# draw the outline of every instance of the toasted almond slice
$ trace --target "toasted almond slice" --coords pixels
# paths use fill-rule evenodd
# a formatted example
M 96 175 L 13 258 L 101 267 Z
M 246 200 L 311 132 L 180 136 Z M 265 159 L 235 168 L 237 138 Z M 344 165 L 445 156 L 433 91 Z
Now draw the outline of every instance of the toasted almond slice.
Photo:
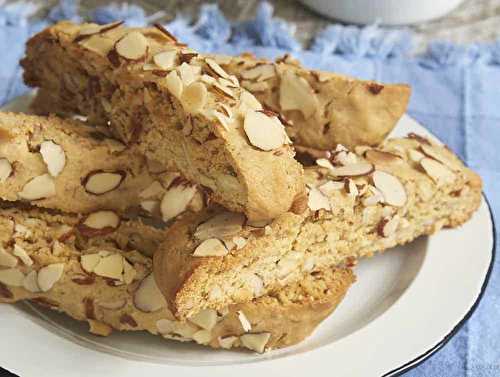
M 381 220 L 378 227 L 378 232 L 380 236 L 385 237 L 389 237 L 395 234 L 396 231 L 400 221 L 400 217 L 396 214 L 395 216 L 391 218 L 387 218 L 387 217 Z
M 141 208 L 150 214 L 154 214 L 155 212 L 159 211 L 160 205 L 160 201 L 158 200 L 145 200 L 140 203 Z
M 216 92 L 221 95 L 230 99 L 236 99 L 236 97 L 233 91 L 228 87 L 218 82 L 214 82 L 216 83 L 213 83 L 211 88 Z
M 29 292 L 36 293 L 40 292 L 40 288 L 38 285 L 38 276 L 37 271 L 32 271 L 26 275 L 23 281 L 23 288 L 29 291 Z
M 220 66 L 216 61 L 210 58 L 205 58 L 206 65 L 207 64 L 210 68 L 210 69 L 220 77 L 222 78 L 229 79 L 229 74 L 223 69 Z
M 242 104 L 246 106 L 246 108 L 257 111 L 258 110 L 262 110 L 262 105 L 256 98 L 256 97 L 249 92 L 245 91 L 242 91 L 240 97 L 240 101 L 241 99 Z
M 0 183 L 5 181 L 11 175 L 13 170 L 12 167 L 11 163 L 5 158 L 0 158 Z
M 205 240 L 211 238 L 225 238 L 236 235 L 240 232 L 245 221 L 245 217 L 243 214 L 226 211 L 216 215 L 204 222 L 198 225 L 193 236 L 200 240 Z
M 126 283 L 124 284 L 128 284 L 132 283 L 135 278 L 137 274 L 137 272 L 131 264 L 125 259 L 123 259 L 123 268 L 124 266 L 123 273 L 123 281 Z
M 205 83 L 209 85 L 213 85 L 217 80 L 211 76 L 210 76 L 206 74 L 202 74 L 204 75 L 201 75 L 200 80 Z
M 128 60 L 135 61 L 143 59 L 146 55 L 148 50 L 148 41 L 144 35 L 138 31 L 131 31 L 116 43 L 115 48 L 117 53 L 122 57 Z
M 419 163 L 425 156 L 424 154 L 414 149 L 410 149 L 408 152 L 408 157 L 414 162 Z
M 335 167 L 331 169 L 331 173 L 336 176 L 343 177 L 354 177 L 368 175 L 374 171 L 374 167 L 372 164 L 365 162 L 361 162 L 352 164 L 345 166 Z
M 16 266 L 17 266 L 18 261 L 16 257 L 10 254 L 4 249 L 0 245 L 0 266 L 3 267 L 7 267 L 12 268 Z
M 183 82 L 176 71 L 171 71 L 166 77 L 166 84 L 167 88 L 172 95 L 178 99 L 180 99 L 183 91 Z
M 234 236 L 232 240 L 236 246 L 236 249 L 239 250 L 243 248 L 246 245 L 247 241 L 248 240 L 240 236 L 236 236 L 235 238 Z
M 159 181 L 153 181 L 149 186 L 139 193 L 139 197 L 143 199 L 156 198 L 160 197 L 165 191 L 164 187 L 162 185 Z
M 220 347 L 224 349 L 231 349 L 236 341 L 238 340 L 238 337 L 234 336 L 228 336 L 223 338 L 219 336 L 218 340 Z
M 80 260 L 83 270 L 89 273 L 92 273 L 97 265 L 99 264 L 101 257 L 99 254 L 95 253 L 93 254 L 86 254 L 81 256 Z
M 312 211 L 316 211 L 322 209 L 329 211 L 331 210 L 331 207 L 329 199 L 325 196 L 316 188 L 311 188 L 308 195 L 308 206 Z
M 240 336 L 240 340 L 243 346 L 251 350 L 255 351 L 259 353 L 263 353 L 268 342 L 271 336 L 271 334 L 267 332 L 262 333 L 258 333 L 246 334 Z
M 327 182 L 318 187 L 319 191 L 326 196 L 331 196 L 333 193 L 338 191 L 344 188 L 345 186 L 344 182 L 340 181 L 327 181 Z
M 8 268 L 10 269 L 6 269 L 0 270 L 0 283 L 2 283 L 6 285 L 16 287 L 20 287 L 23 285 L 24 277 L 25 277 L 23 273 L 17 269 L 13 268 Z
M 240 311 L 237 311 L 239 321 L 244 331 L 247 332 L 251 331 L 252 327 L 250 322 L 246 316 L 243 311 L 239 310 Z
M 190 322 L 206 330 L 211 331 L 217 322 L 217 312 L 212 309 L 204 309 L 196 314 L 188 318 Z
M 434 180 L 436 184 L 450 184 L 454 182 L 456 178 L 455 174 L 451 170 L 441 163 L 433 159 L 425 157 L 420 162 L 422 167 L 429 176 Z
M 216 257 L 223 256 L 228 254 L 228 250 L 220 240 L 213 238 L 204 241 L 198 246 L 196 248 L 193 253 L 193 256 L 198 257 Z
M 42 268 L 38 272 L 38 276 L 37 280 L 39 288 L 42 292 L 46 292 L 50 290 L 53 286 L 62 276 L 64 269 L 64 263 L 57 263 L 55 264 L 51 264 Z
M 33 261 L 26 251 L 23 248 L 16 244 L 14 244 L 13 254 L 19 258 L 26 266 L 31 266 L 33 265 Z
M 262 81 L 266 80 L 275 76 L 276 74 L 274 65 L 270 64 L 261 64 L 263 65 L 258 65 L 249 69 L 242 71 L 241 76 L 244 80 Z
M 172 320 L 165 319 L 161 319 L 156 322 L 156 327 L 158 331 L 161 335 L 166 335 L 172 333 L 175 329 L 176 322 Z
M 160 68 L 164 70 L 167 70 L 173 68 L 177 55 L 177 51 L 175 50 L 168 50 L 159 53 L 153 56 L 153 60 L 156 65 Z
M 242 81 L 242 87 L 253 93 L 266 92 L 270 87 L 268 83 L 269 82 L 258 82 L 246 81 Z
M 381 192 L 384 197 L 384 200 L 387 204 L 398 207 L 401 207 L 405 205 L 407 201 L 407 196 L 405 188 L 398 178 L 390 174 L 383 171 L 376 170 L 373 174 L 373 181 L 376 188 Z
M 103 37 L 99 35 L 94 35 L 81 42 L 81 46 L 86 49 L 93 52 L 98 54 L 103 57 L 106 57 L 109 52 L 114 48 L 114 41 L 108 38 Z
M 172 185 L 166 192 L 162 199 L 160 206 L 160 210 L 162 215 L 163 221 L 168 221 L 180 214 L 186 210 L 196 191 L 196 186 L 188 184 L 180 184 L 176 185 Z
M 303 78 L 298 76 L 290 71 L 285 71 L 281 77 L 280 88 L 280 107 L 282 111 L 295 110 L 301 111 L 305 119 L 310 118 L 314 113 L 318 111 L 319 103 L 316 95 L 313 91 L 308 82 Z
M 134 295 L 134 304 L 136 308 L 143 312 L 149 313 L 154 312 L 167 307 L 166 301 L 164 297 L 160 291 L 155 281 L 153 274 L 151 273 L 143 279 L 141 283 L 136 291 Z
M 210 331 L 206 330 L 199 330 L 192 335 L 192 338 L 195 342 L 199 344 L 206 345 L 211 341 L 212 335 Z
M 91 172 L 84 178 L 82 182 L 84 186 L 86 191 L 91 194 L 97 195 L 101 195 L 117 189 L 126 177 L 126 172 L 119 170 L 120 171 L 111 172 L 97 171 Z
M 330 161 L 328 159 L 324 158 L 321 158 L 316 160 L 316 164 L 321 167 L 326 168 L 332 170 L 334 169 L 334 167 Z
M 195 80 L 195 74 L 193 71 L 193 67 L 189 64 L 185 62 L 178 67 L 180 78 L 184 86 L 186 87 L 193 83 Z
M 229 131 L 229 127 L 231 123 L 231 118 L 223 114 L 216 110 L 213 110 L 212 114 L 214 115 L 214 116 L 219 122 L 226 131 Z
M 365 152 L 365 158 L 369 161 L 375 165 L 383 166 L 401 163 L 402 161 L 401 157 L 395 154 L 388 152 L 378 150 L 374 149 L 370 149 Z
M 251 144 L 261 150 L 268 151 L 281 147 L 285 142 L 285 134 L 283 126 L 277 117 L 270 117 L 262 112 L 250 110 L 246 113 L 244 123 L 244 130 Z
M 195 114 L 200 112 L 204 107 L 207 101 L 208 93 L 205 85 L 199 82 L 194 82 L 185 88 L 183 92 L 180 100 L 185 110 L 191 113 Z
M 354 198 L 358 196 L 359 192 L 359 191 L 355 182 L 351 179 L 347 179 L 345 183 L 345 188 L 349 196 L 354 197 Z
M 83 225 L 93 229 L 97 229 L 102 230 L 100 229 L 110 228 L 115 229 L 119 226 L 120 222 L 120 218 L 115 212 L 107 210 L 103 210 L 101 211 L 97 211 L 89 214 L 83 222 Z
M 116 21 L 111 23 L 100 25 L 93 23 L 89 23 L 82 26 L 79 31 L 78 36 L 75 41 L 81 40 L 86 37 L 96 34 L 104 33 L 120 26 L 125 22 L 123 21 Z
M 460 162 L 454 160 L 450 157 L 446 156 L 446 155 L 442 150 L 442 148 L 436 146 L 423 144 L 420 147 L 421 151 L 427 156 L 436 160 L 440 162 L 452 170 L 459 171 L 462 169 Z
M 373 206 L 379 203 L 383 203 L 384 201 L 384 197 L 382 193 L 376 188 L 370 185 L 369 184 L 368 188 L 371 194 L 363 200 L 363 205 L 368 206 Z
M 30 200 L 37 200 L 55 196 L 56 194 L 55 182 L 52 176 L 48 174 L 43 174 L 32 179 L 25 184 L 21 192 L 18 193 L 18 196 L 23 199 Z
M 119 254 L 112 254 L 101 258 L 96 266 L 94 267 L 93 271 L 96 275 L 122 281 L 122 276 L 124 269 L 124 258 Z

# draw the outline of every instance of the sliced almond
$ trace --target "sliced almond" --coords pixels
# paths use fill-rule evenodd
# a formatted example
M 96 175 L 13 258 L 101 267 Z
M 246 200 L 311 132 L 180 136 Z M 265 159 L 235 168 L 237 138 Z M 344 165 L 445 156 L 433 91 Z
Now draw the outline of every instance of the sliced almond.
M 229 131 L 229 127 L 231 123 L 231 118 L 223 114 L 216 110 L 212 110 L 214 111 L 212 112 L 214 116 L 219 122 L 226 131 Z
M 26 238 L 30 238 L 32 235 L 32 233 L 30 229 L 23 225 L 18 223 L 16 223 L 14 227 L 15 232 L 15 236 Z M 35 226 L 38 224 L 34 224 Z
M 94 212 L 88 215 L 78 228 L 83 235 L 90 237 L 98 235 L 102 235 L 110 233 L 117 229 L 120 223 L 120 218 L 115 212 L 107 210 L 103 210 Z
M 51 197 L 56 195 L 55 181 L 51 175 L 47 174 L 44 174 L 39 176 L 35 177 L 26 183 L 23 188 L 18 194 L 20 198 L 28 200 L 37 200 Z
M 329 160 L 325 158 L 321 158 L 316 160 L 316 164 L 321 167 L 326 168 L 332 170 L 334 169 L 334 167 L 330 161 L 331 160 Z
M 25 276 L 22 272 L 17 269 L 13 268 L 8 268 L 10 269 L 6 269 L 0 270 L 0 283 L 2 283 L 9 286 L 20 287 L 23 285 L 24 278 Z
M 379 223 L 378 230 L 379 235 L 383 237 L 389 237 L 395 234 L 396 231 L 400 221 L 400 217 L 396 215 L 394 217 L 390 218 L 385 218 Z
M 160 209 L 162 216 L 164 222 L 168 221 L 180 214 L 186 210 L 196 191 L 196 186 L 188 184 L 181 184 L 177 185 L 174 185 L 169 188 L 163 197 L 160 205 Z
M 100 261 L 101 257 L 99 254 L 95 253 L 93 254 L 86 254 L 81 256 L 80 261 L 81 264 L 83 269 L 84 270 L 89 273 L 92 273 Z
M 256 97 L 249 92 L 245 91 L 242 91 L 240 97 L 241 103 L 246 106 L 244 107 L 247 108 L 257 111 L 258 110 L 262 110 L 262 105 L 256 98 Z
M 365 152 L 365 158 L 369 161 L 375 165 L 383 166 L 401 163 L 402 161 L 401 157 L 395 154 L 388 152 L 378 150 L 374 149 L 370 149 Z
M 241 344 L 245 347 L 251 350 L 255 351 L 259 353 L 263 353 L 268 342 L 271 337 L 271 333 L 265 332 L 264 333 L 252 334 L 245 334 L 240 337 Z
M 212 217 L 206 221 L 198 225 L 194 234 L 195 237 L 200 240 L 205 240 L 211 238 L 225 238 L 236 235 L 240 232 L 245 221 L 245 215 L 238 213 L 225 211 Z
M 206 63 L 214 73 L 216 73 L 219 77 L 227 79 L 229 78 L 229 74 L 214 60 L 209 58 L 205 58 L 205 61 Z
M 37 280 L 39 288 L 42 292 L 46 292 L 50 290 L 57 281 L 59 281 L 62 276 L 64 269 L 64 263 L 55 263 L 57 264 L 52 264 L 44 267 L 39 270 Z
M 114 41 L 108 38 L 103 37 L 99 35 L 95 35 L 90 37 L 83 41 L 80 45 L 84 48 L 88 50 L 98 54 L 103 57 L 106 57 L 109 52 L 114 48 Z
M 381 192 L 384 197 L 384 200 L 387 204 L 398 207 L 401 207 L 405 205 L 407 201 L 407 196 L 406 191 L 404 186 L 398 178 L 390 174 L 383 171 L 376 170 L 373 174 L 373 181 L 376 188 Z
M 345 185 L 344 182 L 340 181 L 327 181 L 327 182 L 318 187 L 319 191 L 324 195 L 326 196 L 330 196 L 334 194 L 336 192 L 343 189 Z
M 276 75 L 275 67 L 271 64 L 261 64 L 249 69 L 245 70 L 241 72 L 241 77 L 246 80 L 263 81 L 273 77 Z
M 238 318 L 242 327 L 245 332 L 250 332 L 252 327 L 250 322 L 246 316 L 243 311 L 239 310 L 241 311 L 237 311 Z
M 284 127 L 278 119 L 277 117 L 270 117 L 262 112 L 250 110 L 246 113 L 244 123 L 244 130 L 251 144 L 261 150 L 268 151 L 281 147 L 286 141 Z
M 445 154 L 440 147 L 431 145 L 422 144 L 420 147 L 421 151 L 427 156 L 436 160 L 440 162 L 452 170 L 459 171 L 462 169 L 461 163 L 453 159 Z
M 77 42 L 85 38 L 93 35 L 107 32 L 120 26 L 125 22 L 122 21 L 116 21 L 111 23 L 100 25 L 93 23 L 84 24 L 79 30 L 78 36 L 74 41 Z
M 357 197 L 359 193 L 356 183 L 351 179 L 347 179 L 345 183 L 345 187 L 347 192 L 349 196 L 353 197 Z
M 4 182 L 7 178 L 9 178 L 13 171 L 11 163 L 5 158 L 0 158 L 0 182 Z
M 161 319 L 156 322 L 156 327 L 158 331 L 161 335 L 166 335 L 171 333 L 175 330 L 175 326 L 176 324 L 174 321 L 166 319 Z
M 165 190 L 161 183 L 157 181 L 153 181 L 149 186 L 139 193 L 139 197 L 145 199 L 153 198 L 157 198 L 161 196 L 165 191 Z
M 237 237 L 233 237 L 233 240 L 232 240 L 235 244 L 236 245 L 236 249 L 239 250 L 243 248 L 246 245 L 247 241 L 245 238 L 238 236 Z
M 195 74 L 193 70 L 193 67 L 187 63 L 183 62 L 178 68 L 180 78 L 184 86 L 186 87 L 188 86 L 195 81 Z
M 0 248 L 0 266 L 3 267 L 13 268 L 13 267 L 17 266 L 18 261 L 16 257 L 10 254 L 1 247 Z
M 176 71 L 171 71 L 166 77 L 166 84 L 167 88 L 172 95 L 178 99 L 180 99 L 183 91 L 183 83 L 181 79 Z
M 160 207 L 160 201 L 158 200 L 145 200 L 140 203 L 141 208 L 150 214 L 153 214 L 158 212 Z
M 65 153 L 61 146 L 55 143 L 51 140 L 46 140 L 40 144 L 40 153 L 42 156 L 43 160 L 47 166 L 49 172 L 53 177 L 57 177 L 61 173 L 64 168 L 66 161 Z
M 351 164 L 346 166 L 334 167 L 331 171 L 332 174 L 339 177 L 354 177 L 367 175 L 373 172 L 374 168 L 372 164 L 365 162 L 358 162 L 360 163 Z
M 410 149 L 408 152 L 408 157 L 409 157 L 411 161 L 418 163 L 424 158 L 425 158 L 425 155 L 422 153 L 414 149 Z
M 87 192 L 91 194 L 97 195 L 101 195 L 117 189 L 126 177 L 126 172 L 124 171 L 107 172 L 101 171 L 95 171 L 88 174 L 83 180 L 83 184 Z
M 193 253 L 193 256 L 198 257 L 217 257 L 224 256 L 228 254 L 228 250 L 220 240 L 213 238 L 204 241 L 198 246 L 196 248 Z
M 308 206 L 312 211 L 316 211 L 322 209 L 329 211 L 331 210 L 331 207 L 329 199 L 325 196 L 316 188 L 311 188 L 308 195 Z
M 234 336 L 228 336 L 223 338 L 219 336 L 218 340 L 220 347 L 224 349 L 231 349 L 236 341 L 238 340 L 238 337 Z
M 32 293 L 36 293 L 40 292 L 40 288 L 38 285 L 38 276 L 37 271 L 32 271 L 26 275 L 23 281 L 23 288 L 27 290 Z
M 26 266 L 31 266 L 33 265 L 33 261 L 26 251 L 23 248 L 16 244 L 14 244 L 13 254 L 19 258 Z
M 438 184 L 450 184 L 454 182 L 456 178 L 455 174 L 451 170 L 441 163 L 433 159 L 429 158 L 423 158 L 420 162 L 421 166 L 430 177 Z
M 214 82 L 211 87 L 212 91 L 213 91 L 221 95 L 230 99 L 236 99 L 236 97 L 232 89 L 231 89 L 225 85 L 224 85 L 219 82 Z
M 143 34 L 138 31 L 131 31 L 116 43 L 115 48 L 116 52 L 122 57 L 128 60 L 135 61 L 143 59 L 146 55 L 148 50 L 148 40 Z
M 160 68 L 164 70 L 166 70 L 170 69 L 174 67 L 177 56 L 177 51 L 175 50 L 167 50 L 169 51 L 164 51 L 157 54 L 153 56 L 153 60 L 156 65 Z
M 134 295 L 134 304 L 136 308 L 142 311 L 147 313 L 154 312 L 167 307 L 167 304 L 164 297 L 160 291 L 155 281 L 153 274 L 152 273 L 145 277 L 142 281 Z
M 212 309 L 204 309 L 199 312 L 193 316 L 189 317 L 189 321 L 205 330 L 211 331 L 217 322 L 217 312 Z
M 125 284 L 131 284 L 135 278 L 137 274 L 137 272 L 131 264 L 125 259 L 123 261 L 123 268 L 124 266 L 123 275 L 123 280 Z
M 201 111 L 204 107 L 207 101 L 208 93 L 205 85 L 199 82 L 194 82 L 185 88 L 180 99 L 184 109 L 190 113 L 195 114 Z
M 199 330 L 192 335 L 192 338 L 195 342 L 199 344 L 206 345 L 211 341 L 212 335 L 210 331 L 206 330 Z
M 119 254 L 112 254 L 101 258 L 96 266 L 94 267 L 93 271 L 96 275 L 122 281 L 122 276 L 124 269 L 124 258 Z
M 317 97 L 307 81 L 303 78 L 298 76 L 291 71 L 286 70 L 282 75 L 280 85 L 280 107 L 282 111 L 297 110 L 301 111 L 305 119 L 307 119 L 313 115 L 318 109 L 319 105 Z

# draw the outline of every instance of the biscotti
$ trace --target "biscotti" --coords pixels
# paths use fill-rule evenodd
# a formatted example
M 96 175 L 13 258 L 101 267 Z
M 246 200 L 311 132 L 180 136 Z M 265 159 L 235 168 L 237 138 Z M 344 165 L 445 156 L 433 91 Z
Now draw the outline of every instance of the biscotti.
M 170 168 L 174 166 L 188 180 L 201 185 L 212 191 L 212 199 L 232 211 L 245 213 L 248 218 L 255 220 L 271 219 L 289 210 L 293 202 L 304 190 L 302 166 L 294 160 L 294 152 L 281 121 L 275 114 L 262 110 L 260 104 L 251 93 L 241 88 L 237 79 L 223 70 L 214 60 L 194 52 L 181 45 L 164 28 L 132 29 L 123 27 L 120 23 L 101 26 L 91 24 L 77 25 L 63 21 L 43 31 L 32 38 L 27 45 L 27 55 L 22 62 L 25 80 L 28 85 L 41 88 L 44 94 L 53 97 L 46 101 L 58 109 L 87 116 L 91 122 L 108 124 L 115 136 L 128 145 L 137 143 L 137 148 L 148 158 Z
M 145 330 L 162 337 L 183 341 L 192 341 L 217 348 L 245 347 L 258 352 L 294 344 L 306 338 L 324 318 L 331 313 L 341 300 L 355 278 L 349 269 L 337 269 L 309 275 L 301 282 L 247 303 L 232 306 L 218 312 L 211 310 L 202 311 L 185 322 L 177 321 L 166 307 L 166 302 L 156 286 L 151 270 L 151 259 L 147 256 L 164 235 L 164 231 L 149 227 L 138 221 L 123 222 L 115 231 L 94 237 L 80 231 L 78 216 L 51 214 L 41 209 L 2 209 L 0 216 L 0 239 L 3 245 L 0 251 L 0 302 L 14 303 L 20 300 L 29 300 L 67 314 L 75 319 L 89 322 L 90 331 L 98 335 L 109 335 L 113 330 L 132 331 Z M 147 247 L 137 252 L 137 248 L 149 243 Z
M 365 81 L 327 72 L 306 69 L 288 55 L 273 62 L 262 59 L 257 59 L 247 54 L 239 57 L 213 55 L 213 59 L 228 73 L 236 76 L 240 81 L 241 86 L 248 90 L 268 109 L 284 115 L 287 133 L 295 144 L 325 150 L 332 150 L 338 143 L 350 148 L 359 145 L 369 145 L 374 146 L 380 144 L 394 127 L 406 110 L 411 91 L 408 85 L 384 84 L 372 81 Z
M 118 215 L 127 211 L 140 211 L 167 221 L 186 210 L 200 210 L 204 205 L 203 193 L 195 185 L 188 182 L 175 172 L 169 172 L 154 166 L 150 166 L 135 148 L 130 148 L 96 129 L 77 121 L 65 120 L 52 116 L 48 118 L 21 114 L 0 113 L 0 198 L 9 201 L 26 201 L 36 206 L 77 213 L 89 213 L 101 210 L 115 211 Z
M 155 254 L 155 276 L 158 284 L 176 315 L 182 318 L 206 308 L 216 309 L 264 295 L 269 291 L 301 280 L 305 274 L 339 265 L 352 263 L 355 259 L 411 241 L 420 236 L 432 234 L 442 228 L 457 226 L 468 220 L 481 202 L 481 179 L 464 165 L 450 150 L 412 133 L 408 138 L 390 139 L 377 148 L 359 147 L 356 154 L 340 146 L 327 158 L 317 159 L 318 166 L 306 169 L 306 181 L 309 188 L 308 195 L 294 207 L 294 211 L 283 215 L 266 225 L 246 222 L 241 215 L 212 209 L 184 217 L 170 228 L 165 242 Z

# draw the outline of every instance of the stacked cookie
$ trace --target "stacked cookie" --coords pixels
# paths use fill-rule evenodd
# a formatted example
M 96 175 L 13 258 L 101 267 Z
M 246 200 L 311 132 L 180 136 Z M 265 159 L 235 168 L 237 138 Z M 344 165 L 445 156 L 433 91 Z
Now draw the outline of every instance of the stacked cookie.
M 244 347 L 258 352 L 294 344 L 305 338 L 338 305 L 355 279 L 351 267 L 361 258 L 466 221 L 480 204 L 482 181 L 445 147 L 417 135 L 384 140 L 406 109 L 410 90 L 404 85 L 383 85 L 303 68 L 288 56 L 273 62 L 253 58 L 203 55 L 189 49 L 159 25 L 144 29 L 129 29 L 118 23 L 106 25 L 60 23 L 45 30 L 30 39 L 23 63 L 26 84 L 39 88 L 32 108 L 42 116 L 0 114 L 0 184 L 2 244 L 0 251 L 0 302 L 31 300 L 88 322 L 92 333 L 108 336 L 112 330 L 144 330 L 171 339 L 195 342 L 217 348 Z

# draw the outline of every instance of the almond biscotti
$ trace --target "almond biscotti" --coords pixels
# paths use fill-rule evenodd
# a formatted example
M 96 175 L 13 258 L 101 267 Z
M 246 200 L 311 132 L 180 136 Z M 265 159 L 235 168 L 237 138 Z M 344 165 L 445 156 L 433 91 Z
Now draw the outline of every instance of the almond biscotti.
M 394 127 L 406 110 L 411 92 L 409 85 L 399 85 L 383 84 L 371 81 L 365 81 L 327 72 L 310 70 L 301 67 L 299 63 L 287 55 L 274 62 L 262 59 L 257 59 L 247 54 L 239 57 L 214 55 L 213 59 L 228 73 L 234 75 L 240 80 L 241 86 L 250 91 L 267 108 L 285 116 L 287 133 L 295 144 L 325 150 L 332 150 L 338 143 L 350 147 L 359 145 L 369 145 L 374 146 L 380 144 Z
M 91 24 L 77 25 L 63 21 L 39 33 L 28 42 L 27 55 L 22 62 L 25 80 L 28 85 L 41 88 L 44 94 L 53 97 L 47 102 L 64 111 L 88 116 L 91 122 L 109 123 L 110 129 L 119 139 L 129 145 L 136 143 L 138 148 L 147 158 L 168 167 L 174 166 L 190 181 L 200 184 L 212 191 L 212 199 L 232 211 L 245 213 L 248 218 L 256 220 L 271 219 L 289 210 L 293 202 L 304 190 L 302 167 L 293 159 L 294 153 L 282 123 L 275 114 L 264 111 L 253 95 L 241 88 L 236 77 L 225 72 L 214 60 L 189 50 L 179 43 L 163 28 L 133 29 L 123 27 L 120 23 L 101 26 Z
M 98 335 L 109 335 L 113 329 L 124 331 L 135 331 L 142 330 L 171 339 L 195 342 L 217 348 L 244 347 L 258 352 L 294 344 L 306 338 L 322 320 L 334 310 L 354 280 L 352 272 L 348 269 L 337 269 L 309 275 L 301 282 L 247 303 L 232 306 L 221 311 L 205 310 L 191 317 L 185 322 L 177 321 L 167 308 L 165 300 L 156 286 L 152 273 L 151 259 L 147 256 L 164 236 L 164 231 L 149 227 L 138 221 L 122 222 L 118 228 L 111 232 L 97 236 L 81 232 L 79 216 L 50 214 L 42 210 L 9 208 L 1 210 L 0 219 L 0 302 L 14 303 L 20 300 L 29 300 L 56 310 L 64 312 L 75 319 L 89 322 L 90 331 Z
M 199 210 L 205 205 L 201 191 L 194 184 L 190 184 L 177 173 L 168 171 L 149 164 L 138 152 L 136 148 L 130 148 L 96 129 L 77 121 L 65 120 L 52 116 L 48 118 L 21 114 L 0 113 L 0 198 L 9 201 L 26 201 L 36 206 L 76 213 L 87 213 L 103 210 L 111 210 L 117 213 L 110 221 L 114 222 L 118 215 L 126 211 L 139 209 L 146 214 L 162 218 L 167 221 L 188 209 Z
M 455 227 L 467 221 L 480 204 L 482 183 L 479 177 L 469 169 L 448 149 L 416 135 L 406 138 L 390 139 L 377 148 L 357 147 L 357 154 L 340 147 L 329 155 L 317 160 L 318 166 L 306 169 L 306 180 L 309 192 L 293 209 L 268 224 L 247 222 L 242 215 L 214 209 L 182 218 L 170 228 L 165 242 L 155 254 L 155 277 L 171 308 L 178 317 L 182 318 L 206 308 L 218 309 L 229 304 L 247 301 L 288 284 L 293 284 L 312 272 L 351 263 L 355 260 L 435 232 L 444 227 Z

